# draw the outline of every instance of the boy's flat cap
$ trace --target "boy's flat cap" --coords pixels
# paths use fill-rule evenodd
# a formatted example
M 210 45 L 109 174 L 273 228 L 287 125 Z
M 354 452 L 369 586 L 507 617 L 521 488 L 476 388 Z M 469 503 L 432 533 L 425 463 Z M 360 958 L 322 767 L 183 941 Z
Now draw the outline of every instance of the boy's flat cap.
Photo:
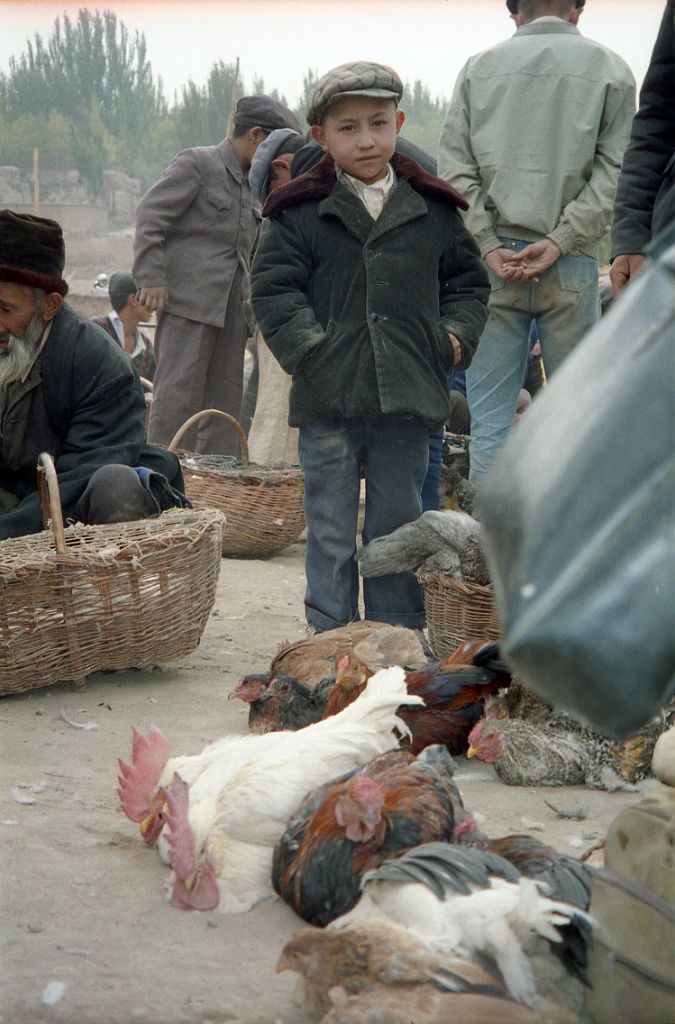
M 328 72 L 316 83 L 309 97 L 307 111 L 307 120 L 310 125 L 319 124 L 328 108 L 336 101 L 346 96 L 362 95 L 392 99 L 398 104 L 403 92 L 403 84 L 397 73 L 390 67 L 372 62 L 358 61 L 341 65 Z
M 249 128 L 260 127 L 270 132 L 280 128 L 289 128 L 299 132 L 301 128 L 293 113 L 283 104 L 269 96 L 262 94 L 257 94 L 240 98 L 236 107 L 233 121 L 234 125 Z

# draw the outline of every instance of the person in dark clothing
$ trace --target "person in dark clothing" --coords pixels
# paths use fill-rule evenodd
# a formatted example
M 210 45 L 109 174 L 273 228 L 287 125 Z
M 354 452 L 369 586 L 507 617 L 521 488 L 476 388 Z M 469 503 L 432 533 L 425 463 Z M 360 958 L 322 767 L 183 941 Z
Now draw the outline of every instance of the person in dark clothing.
M 450 415 L 447 376 L 453 365 L 468 366 L 487 318 L 488 278 L 476 247 L 458 212 L 467 205 L 461 195 L 410 158 L 395 152 L 395 141 L 405 116 L 397 107 L 404 87 L 394 70 L 372 62 L 357 62 L 334 69 L 316 83 L 306 116 L 324 153 L 320 162 L 271 194 L 262 213 L 269 218 L 252 270 L 252 304 L 267 344 L 292 378 L 289 422 L 300 427 L 299 453 L 304 472 L 307 537 L 305 612 L 310 626 L 321 632 L 359 618 L 359 579 L 355 558 L 361 469 L 365 473 L 366 500 L 363 542 L 390 532 L 421 515 L 421 490 L 427 467 L 429 427 L 442 425 Z M 412 572 L 364 580 L 364 605 L 366 618 L 417 628 L 425 625 L 421 590 Z
M 62 275 L 66 257 L 61 226 L 53 220 L 2 210 L 0 214 L 0 540 L 38 532 L 42 527 L 36 468 L 40 453 L 49 452 L 55 461 L 64 518 L 93 523 L 126 521 L 158 514 L 165 508 L 187 505 L 179 461 L 173 453 L 145 443 L 145 402 L 141 386 L 128 358 L 98 327 L 63 302 L 69 288 Z
M 610 279 L 615 296 L 639 272 L 645 259 L 645 250 L 652 238 L 675 221 L 675 0 L 667 0 L 666 6 L 646 76 L 640 94 L 639 109 L 633 120 L 629 143 L 624 155 L 616 193 L 611 231 L 611 260 Z

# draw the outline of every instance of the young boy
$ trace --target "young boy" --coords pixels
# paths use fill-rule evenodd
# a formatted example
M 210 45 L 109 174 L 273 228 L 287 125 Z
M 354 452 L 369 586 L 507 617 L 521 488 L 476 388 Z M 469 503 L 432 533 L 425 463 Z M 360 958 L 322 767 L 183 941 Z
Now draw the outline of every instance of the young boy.
M 462 223 L 457 208 L 468 208 L 462 196 L 411 159 L 393 152 L 405 115 L 397 108 L 404 86 L 394 70 L 378 64 L 360 61 L 335 68 L 318 81 L 310 97 L 307 115 L 313 136 L 326 153 L 318 165 L 270 195 L 263 214 L 271 219 L 255 258 L 252 275 L 252 304 L 264 337 L 283 368 L 292 375 L 289 422 L 299 427 L 299 454 L 304 471 L 307 537 L 305 609 L 309 625 L 322 632 L 359 618 L 356 537 L 361 471 L 366 475 L 366 501 L 363 543 L 386 534 L 421 515 L 420 493 L 427 469 L 429 426 L 442 424 L 449 415 L 447 376 L 453 365 L 468 367 L 485 322 L 489 285 L 476 245 Z M 421 591 L 413 572 L 363 580 L 366 618 L 416 628 L 425 625 Z

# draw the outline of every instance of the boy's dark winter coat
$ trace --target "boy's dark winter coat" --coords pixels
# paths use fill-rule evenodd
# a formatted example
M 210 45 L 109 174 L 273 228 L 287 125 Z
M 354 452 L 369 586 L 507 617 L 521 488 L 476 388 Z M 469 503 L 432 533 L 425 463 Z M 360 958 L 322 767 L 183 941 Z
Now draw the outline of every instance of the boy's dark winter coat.
M 37 487 L 36 461 L 41 451 L 48 451 L 55 459 L 64 519 L 73 517 L 77 503 L 94 471 L 107 464 L 143 466 L 164 474 L 176 488 L 184 489 L 179 461 L 173 453 L 145 441 L 146 406 L 141 385 L 126 354 L 100 328 L 65 304 L 55 318 L 40 358 L 5 413 L 0 441 L 0 487 L 22 500 L 16 508 L 0 517 L 0 540 L 41 531 L 42 524 Z
M 457 207 L 467 205 L 455 190 L 422 169 L 414 160 L 394 154 L 391 161 L 398 180 L 376 222 L 349 188 L 336 181 L 334 161 L 327 155 L 315 168 L 272 193 L 263 212 L 270 220 L 255 258 L 252 275 L 252 301 L 264 338 L 284 369 L 293 376 L 289 421 L 294 426 L 330 417 L 418 416 L 435 425 L 449 418 L 448 375 L 454 360 L 448 330 L 460 338 L 464 367 L 468 366 L 487 318 L 488 277 L 474 241 L 462 223 Z

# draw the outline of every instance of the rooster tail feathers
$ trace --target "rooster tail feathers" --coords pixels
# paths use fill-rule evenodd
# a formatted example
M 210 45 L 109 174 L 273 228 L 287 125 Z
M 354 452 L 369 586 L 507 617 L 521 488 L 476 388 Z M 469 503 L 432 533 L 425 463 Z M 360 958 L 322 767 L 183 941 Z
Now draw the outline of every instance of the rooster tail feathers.
M 367 723 L 372 722 L 379 725 L 385 720 L 390 721 L 390 727 L 398 729 L 405 736 L 410 737 L 410 728 L 394 713 L 400 705 L 424 705 L 424 699 L 407 693 L 404 669 L 398 666 L 393 666 L 381 670 L 370 677 L 363 692 L 337 716 L 344 722 Z
M 395 860 L 387 861 L 378 868 L 364 875 L 364 882 L 382 880 L 403 882 L 418 881 L 426 885 L 439 899 L 444 900 L 449 890 L 468 895 L 473 887 L 486 888 L 491 885 L 491 876 L 496 876 L 515 883 L 521 878 L 518 870 L 503 858 L 490 852 L 473 849 L 465 850 L 449 844 L 439 843 L 429 843 L 414 848 Z
M 135 728 L 132 729 L 132 751 L 130 764 L 118 759 L 120 771 L 117 791 L 123 811 L 131 821 L 140 822 L 146 817 L 160 777 L 170 753 L 168 742 L 162 732 L 152 724 L 147 738 Z
M 510 680 L 511 674 L 511 670 L 501 659 L 500 648 L 498 644 L 494 643 L 483 643 L 473 654 L 471 661 L 474 666 L 488 669 L 498 675 L 502 675 L 507 676 Z

